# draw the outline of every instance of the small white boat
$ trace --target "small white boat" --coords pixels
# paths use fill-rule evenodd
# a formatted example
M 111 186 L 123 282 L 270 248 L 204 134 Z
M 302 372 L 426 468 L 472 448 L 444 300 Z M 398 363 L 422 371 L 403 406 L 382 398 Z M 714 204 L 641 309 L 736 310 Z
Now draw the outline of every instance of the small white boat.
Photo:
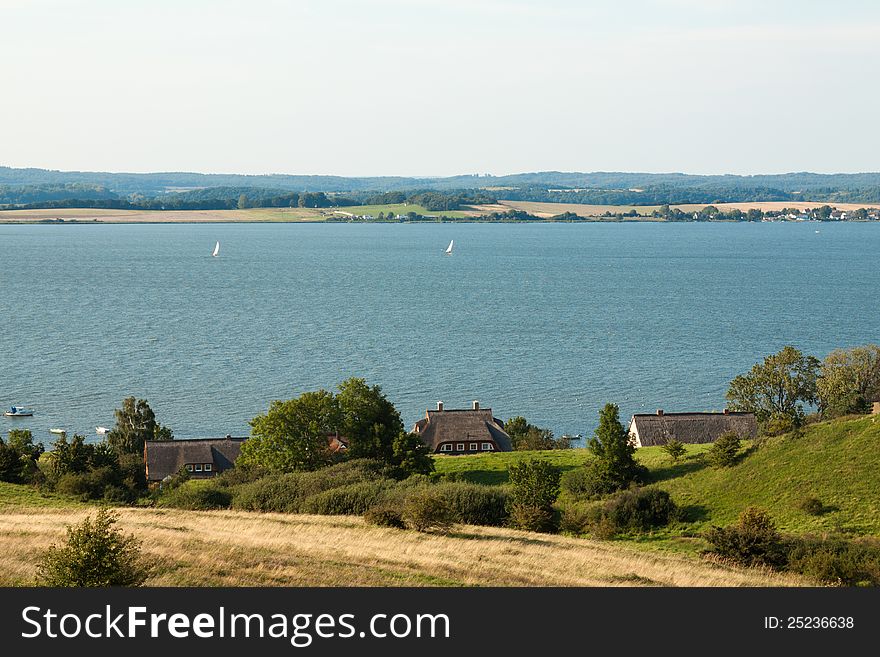
M 211 255 L 216 258 L 219 254 L 220 247 L 220 243 L 221 242 L 217 241 Z
M 57 428 L 53 428 L 49 429 L 49 433 L 60 435 L 65 435 L 66 433 L 67 432 L 63 429 Z
M 96 434 L 102 435 L 107 434 L 109 430 L 106 427 L 98 426 L 95 428 Z
M 24 408 L 15 406 L 12 406 L 9 410 L 4 413 L 5 416 L 12 417 L 29 417 L 34 415 L 34 411 L 29 409 Z
M 446 255 L 452 255 L 453 252 L 454 240 L 451 240 L 445 252 Z

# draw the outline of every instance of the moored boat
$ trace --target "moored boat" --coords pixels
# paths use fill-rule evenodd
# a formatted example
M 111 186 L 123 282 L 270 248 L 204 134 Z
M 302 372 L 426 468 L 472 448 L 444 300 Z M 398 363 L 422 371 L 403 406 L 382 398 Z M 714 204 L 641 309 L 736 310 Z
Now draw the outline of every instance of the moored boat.
M 16 406 L 12 406 L 9 410 L 4 413 L 5 416 L 12 417 L 28 417 L 33 416 L 34 412 L 33 410 L 28 409 Z

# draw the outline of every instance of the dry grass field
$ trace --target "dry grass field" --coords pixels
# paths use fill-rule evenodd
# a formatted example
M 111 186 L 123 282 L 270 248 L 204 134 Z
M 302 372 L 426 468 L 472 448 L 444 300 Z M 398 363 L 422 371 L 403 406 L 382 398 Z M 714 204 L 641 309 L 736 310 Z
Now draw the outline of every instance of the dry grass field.
M 642 215 L 648 215 L 661 206 L 624 206 L 529 202 L 525 201 L 510 201 L 504 200 L 498 202 L 507 208 L 523 210 L 540 217 L 549 217 L 566 212 L 572 212 L 584 217 L 598 217 L 607 211 L 614 213 L 635 210 Z M 784 208 L 792 208 L 803 209 L 819 207 L 825 204 L 821 202 L 746 202 L 742 203 L 729 203 L 713 204 L 722 211 L 737 209 L 744 211 L 754 208 L 764 210 L 780 210 Z M 880 207 L 876 204 L 835 203 L 830 205 L 841 210 L 853 210 L 863 207 L 867 208 Z M 671 206 L 686 211 L 693 211 L 703 209 L 708 204 L 683 204 Z
M 611 543 L 485 527 L 460 526 L 446 536 L 368 526 L 359 517 L 268 514 L 230 511 L 205 512 L 147 509 L 119 509 L 120 527 L 142 539 L 146 556 L 156 567 L 147 585 L 156 586 L 372 586 L 771 586 L 804 585 L 803 581 L 795 577 L 726 567 L 690 556 L 641 551 Z M 0 551 L 4 555 L 0 585 L 25 585 L 33 581 L 36 556 L 39 551 L 63 539 L 66 525 L 79 521 L 94 508 L 39 508 L 7 506 L 0 510 Z

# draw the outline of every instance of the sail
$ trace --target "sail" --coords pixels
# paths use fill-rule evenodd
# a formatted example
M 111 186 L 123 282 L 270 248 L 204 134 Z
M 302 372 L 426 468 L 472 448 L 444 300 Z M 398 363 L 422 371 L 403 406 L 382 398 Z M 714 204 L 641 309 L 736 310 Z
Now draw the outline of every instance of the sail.
M 220 244 L 218 240 L 211 255 L 215 257 L 218 256 L 220 248 Z
M 445 252 L 448 255 L 452 254 L 454 242 L 454 240 L 451 240 L 450 243 Z

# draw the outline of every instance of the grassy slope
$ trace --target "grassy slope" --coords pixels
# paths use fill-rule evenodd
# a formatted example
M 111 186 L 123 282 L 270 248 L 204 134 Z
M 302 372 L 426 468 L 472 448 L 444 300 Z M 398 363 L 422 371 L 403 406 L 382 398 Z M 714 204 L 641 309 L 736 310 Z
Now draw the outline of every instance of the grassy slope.
M 801 578 L 726 567 L 688 556 L 650 552 L 618 544 L 496 528 L 461 526 L 446 536 L 367 526 L 360 517 L 269 514 L 231 511 L 198 512 L 177 510 L 120 508 L 120 528 L 142 539 L 147 561 L 155 566 L 148 586 L 352 586 L 604 586 L 633 585 L 706 586 L 771 586 L 804 584 Z M 25 585 L 33 581 L 38 553 L 63 538 L 65 525 L 82 520 L 88 509 L 13 510 L 0 507 L 0 553 L 4 554 L 0 585 Z
M 650 468 L 652 482 L 669 492 L 686 511 L 690 530 L 702 530 L 713 524 L 723 525 L 732 522 L 745 507 L 753 505 L 767 509 L 784 531 L 795 532 L 848 531 L 856 534 L 880 536 L 880 420 L 877 416 L 826 422 L 810 426 L 802 438 L 783 437 L 770 440 L 766 446 L 750 451 L 733 468 L 715 469 L 700 457 L 709 446 L 688 446 L 688 457 L 682 462 L 674 465 L 660 448 L 644 448 L 637 451 L 638 459 Z M 469 480 L 492 484 L 506 482 L 508 465 L 524 458 L 536 456 L 550 460 L 564 469 L 574 468 L 591 458 L 585 449 L 555 452 L 531 452 L 436 458 L 436 468 L 441 473 L 455 472 Z M 817 496 L 828 509 L 821 516 L 810 516 L 797 507 L 806 495 Z

